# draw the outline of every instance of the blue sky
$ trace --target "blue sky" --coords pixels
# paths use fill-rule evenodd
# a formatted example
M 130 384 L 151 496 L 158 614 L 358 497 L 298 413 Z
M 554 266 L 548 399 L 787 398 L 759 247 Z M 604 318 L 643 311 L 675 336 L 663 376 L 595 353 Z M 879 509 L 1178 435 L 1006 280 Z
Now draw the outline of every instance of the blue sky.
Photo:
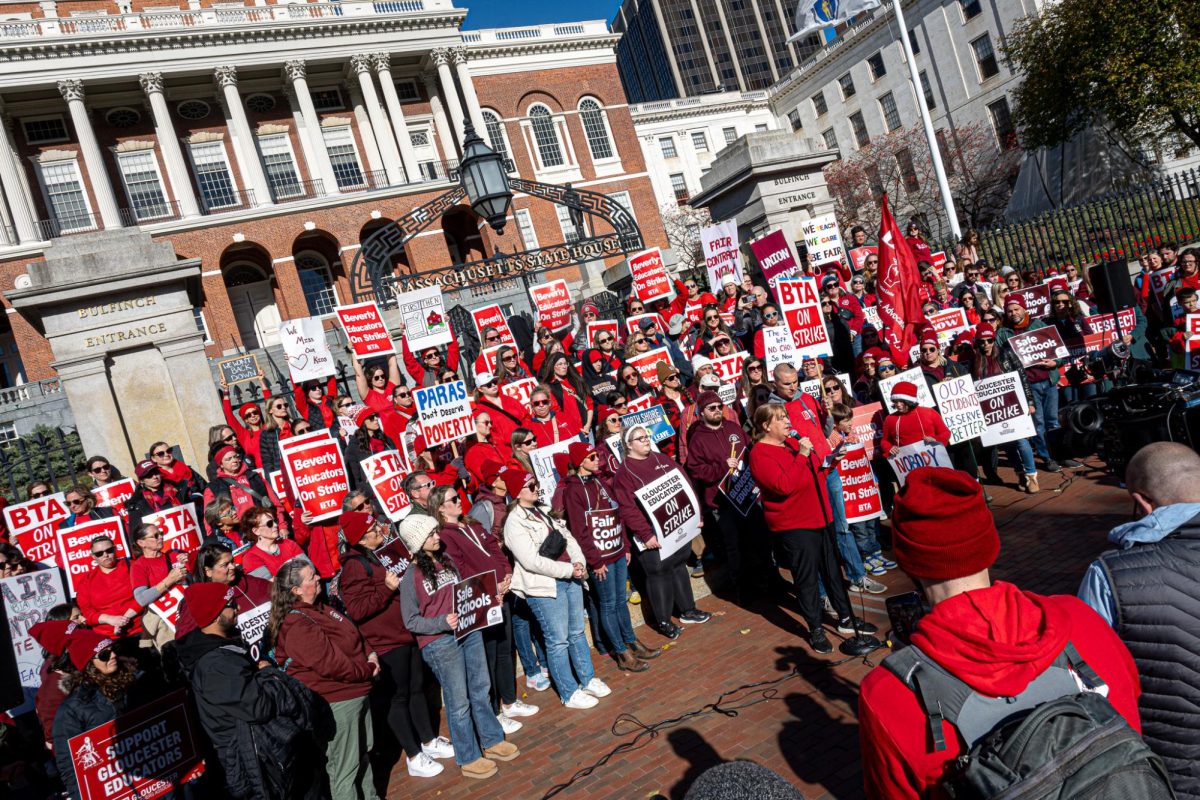
M 453 5 L 470 10 L 462 29 L 471 29 L 521 26 L 542 23 L 551 23 L 597 19 L 610 21 L 620 5 L 620 0 L 455 0 Z

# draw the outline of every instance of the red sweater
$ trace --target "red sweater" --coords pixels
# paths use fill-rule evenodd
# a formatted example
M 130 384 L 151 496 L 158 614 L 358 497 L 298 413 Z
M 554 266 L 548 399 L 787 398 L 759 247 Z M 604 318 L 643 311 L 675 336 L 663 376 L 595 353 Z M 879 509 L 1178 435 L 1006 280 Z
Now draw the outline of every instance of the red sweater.
M 940 603 L 917 626 L 912 641 L 941 666 L 979 692 L 991 697 L 1017 695 L 1055 659 L 1069 639 L 1087 664 L 1109 685 L 1109 701 L 1136 731 L 1141 729 L 1137 705 L 1140 692 L 1137 670 L 1129 652 L 1109 625 L 1078 598 L 1067 596 L 1042 596 L 1022 591 L 1009 583 L 997 582 L 991 587 L 961 594 Z M 942 722 L 947 749 L 938 753 L 928 752 L 928 721 L 917 697 L 887 668 L 875 667 L 862 682 L 858 708 L 863 769 L 867 797 L 892 799 L 948 797 L 936 784 L 946 763 L 958 757 L 963 745 L 951 723 Z
M 498 399 L 499 403 L 482 396 L 476 402 L 474 412 L 475 417 L 482 412 L 487 412 L 492 422 L 492 440 L 505 450 L 509 449 L 512 434 L 522 423 L 527 414 L 525 407 L 511 397 L 501 394 Z
M 374 670 L 367 658 L 369 651 L 356 625 L 348 618 L 318 600 L 314 605 L 298 602 L 285 617 L 279 631 L 275 651 L 276 660 L 288 673 L 330 703 L 359 698 L 369 693 Z
M 339 592 L 347 613 L 356 623 L 369 648 L 382 655 L 398 647 L 415 643 L 414 637 L 405 627 L 401 611 L 398 591 L 388 588 L 385 582 L 387 571 L 380 563 L 366 564 L 367 557 L 359 554 L 352 547 L 344 561 L 339 580 Z
M 522 427 L 526 427 L 534 433 L 538 441 L 538 447 L 543 447 L 547 445 L 577 437 L 581 430 L 581 424 L 576 420 L 572 420 L 561 414 L 552 412 L 551 416 L 541 421 L 530 416 L 526 418 Z
M 256 545 L 251 547 L 243 556 L 242 569 L 247 574 L 252 574 L 261 567 L 265 567 L 272 580 L 276 574 L 285 563 L 298 556 L 303 556 L 304 552 L 296 542 L 290 539 L 282 539 L 277 542 L 279 546 L 279 554 L 273 555 Z
M 142 610 L 133 595 L 129 561 L 119 560 L 112 572 L 106 573 L 96 566 L 78 579 L 76 601 L 85 620 L 97 633 L 107 637 L 115 636 L 111 625 L 99 623 L 100 614 L 122 615 L 128 610 Z M 136 617 L 121 630 L 124 636 L 140 634 L 142 630 L 141 617 Z
M 939 412 L 934 409 L 919 405 L 907 414 L 893 414 L 886 417 L 884 421 L 883 438 L 885 454 L 891 447 L 900 447 L 920 441 L 926 436 L 932 436 L 944 445 L 948 445 L 952 434 L 945 424 Z
M 490 571 L 494 571 L 498 585 L 505 577 L 512 573 L 512 567 L 501 547 L 499 540 L 474 520 L 464 517 L 458 525 L 444 524 L 438 532 L 446 554 L 452 559 L 462 579 Z
M 754 445 L 750 450 L 749 465 L 753 479 L 760 490 L 764 515 L 771 531 L 820 528 L 833 521 L 825 480 L 820 470 L 821 458 L 814 447 L 807 458 L 800 456 L 793 442 L 789 441 L 783 445 L 774 445 L 763 442 Z

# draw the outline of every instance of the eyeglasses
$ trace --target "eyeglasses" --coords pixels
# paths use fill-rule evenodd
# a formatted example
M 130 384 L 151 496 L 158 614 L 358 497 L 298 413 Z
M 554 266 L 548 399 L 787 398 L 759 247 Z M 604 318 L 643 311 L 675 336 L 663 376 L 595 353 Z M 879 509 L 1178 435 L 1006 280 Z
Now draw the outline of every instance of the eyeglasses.
M 550 404 L 549 400 L 532 400 L 531 405 L 535 407 L 547 406 Z
M 720 319 L 719 315 L 710 315 L 705 317 L 705 321 L 711 322 L 714 321 L 719 321 Z
M 349 400 L 338 405 L 338 409 L 347 409 L 351 407 L 353 403 Z
M 680 376 L 677 374 L 672 374 L 665 379 L 668 381 L 676 381 L 680 380 Z
M 632 437 L 630 441 L 639 442 L 646 442 L 650 441 L 650 437 L 644 434 L 643 435 Z
M 225 511 L 220 514 L 220 519 L 236 519 L 238 514 L 236 508 L 231 507 Z
M 434 352 L 432 353 L 428 353 L 423 356 L 423 360 L 430 360 L 439 358 L 438 353 Z
M 634 339 L 633 342 L 635 345 L 642 344 L 646 343 L 646 339 L 643 337 L 639 337 L 641 338 Z
M 704 407 L 704 411 L 721 411 L 724 407 L 722 403 L 713 403 L 715 404 L 710 404 Z
M 697 284 L 693 283 L 687 283 L 686 285 L 685 283 L 685 288 L 690 290 L 698 288 Z
M 481 425 L 489 425 L 489 426 L 493 424 L 491 420 L 485 419 L 480 419 L 476 422 Z
M 461 503 L 461 499 L 456 493 L 446 499 L 442 504 L 452 504 Z
M 111 465 L 105 464 L 95 466 L 90 469 L 90 473 L 97 474 L 111 470 Z
M 364 500 L 363 502 L 353 506 L 349 510 L 352 512 L 360 512 L 368 506 L 369 502 Z
M 992 338 L 979 338 L 975 341 L 980 345 L 985 344 L 992 344 L 995 340 Z
M 228 443 L 232 442 L 236 442 L 236 434 L 231 434 L 224 437 L 223 436 L 221 441 Z
M 526 446 L 534 446 L 537 442 L 536 438 L 531 438 L 521 441 L 519 445 Z
M 490 342 L 499 341 L 501 337 L 495 334 L 485 336 L 485 341 Z
M 428 482 L 414 487 L 413 486 L 413 491 L 422 491 L 433 487 L 437 484 L 432 480 Z
M 261 417 L 261 412 L 258 408 L 254 408 L 246 411 L 246 417 L 256 416 Z
M 833 305 L 832 302 L 826 301 L 822 301 L 821 306 L 824 308 L 832 308 Z
M 1069 305 L 1071 301 L 1067 300 L 1062 300 L 1056 299 L 1051 301 L 1053 305 Z
M 47 491 L 37 491 L 29 493 L 29 499 L 35 499 L 44 497 L 49 495 L 51 493 Z
M 105 549 L 97 551 L 92 551 L 92 556 L 97 559 L 106 557 L 115 554 L 115 547 L 110 547 Z
M 155 458 L 160 458 L 165 457 L 171 454 L 171 450 L 159 450 L 151 453 L 151 456 Z
M 140 539 L 164 539 L 164 534 L 160 530 L 155 532 L 149 532 L 138 538 Z
M 516 362 L 516 356 L 512 354 L 504 356 L 500 359 L 504 362 Z
M 604 344 L 609 343 L 613 341 L 613 337 L 597 337 L 597 344 Z
M 265 527 L 268 528 L 272 528 L 276 527 L 276 522 L 273 518 L 267 517 L 255 527 L 261 528 Z

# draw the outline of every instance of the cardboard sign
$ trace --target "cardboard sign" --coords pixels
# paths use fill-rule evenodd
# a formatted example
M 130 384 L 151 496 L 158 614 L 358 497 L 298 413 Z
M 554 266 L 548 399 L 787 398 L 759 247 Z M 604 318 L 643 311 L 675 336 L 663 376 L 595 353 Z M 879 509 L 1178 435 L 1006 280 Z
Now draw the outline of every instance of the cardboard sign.
M 936 404 L 932 394 L 929 389 L 923 373 L 918 367 L 914 367 L 887 378 L 879 378 L 879 385 L 880 391 L 884 403 L 889 413 L 895 413 L 895 408 L 891 401 L 891 395 L 894 385 L 903 381 L 911 382 L 916 386 L 918 405 L 936 409 Z
M 566 280 L 561 279 L 542 284 L 529 285 L 529 292 L 534 307 L 537 324 L 548 328 L 553 332 L 561 332 L 570 328 L 573 310 L 570 292 Z
M 5 507 L 3 512 L 10 538 L 30 560 L 52 565 L 56 564 L 57 548 L 54 535 L 59 523 L 69 516 L 63 491 Z
M 647 428 L 654 443 L 659 443 L 675 435 L 675 430 L 667 419 L 664 409 L 661 405 L 654 405 L 647 409 L 625 414 L 620 417 L 624 430 L 628 430 L 636 426 Z
M 1069 353 L 1057 328 L 1050 326 L 1013 335 L 1008 338 L 1008 345 L 1017 356 L 1023 367 L 1028 368 L 1043 360 L 1054 360 L 1068 357 Z
M 682 472 L 676 468 L 665 473 L 655 480 L 636 490 L 635 494 L 652 524 L 657 540 L 661 546 L 660 557 L 666 559 L 687 545 L 700 533 L 701 509 L 691 484 Z
M 656 404 L 656 394 L 647 393 L 631 399 L 626 404 L 627 413 L 631 413 L 645 410 Z
M 602 332 L 607 332 L 615 339 L 619 339 L 619 323 L 615 320 L 597 320 L 587 322 L 585 326 L 585 335 L 587 346 L 593 348 L 598 347 L 596 340 L 596 336 Z
M 855 443 L 847 446 L 843 457 L 836 462 L 836 468 L 841 479 L 843 499 L 847 523 L 851 524 L 881 517 L 883 512 L 881 499 L 877 482 L 870 465 L 870 457 L 862 444 Z
M 157 616 L 169 627 L 172 632 L 177 631 L 178 616 L 181 604 L 184 598 L 184 590 L 179 585 L 175 585 L 155 600 L 150 603 L 148 609 Z
M 762 273 L 774 295 L 778 300 L 777 283 L 780 279 L 798 277 L 800 273 L 800 263 L 787 236 L 780 230 L 774 230 L 764 236 L 750 242 L 750 247 L 758 263 Z
M 534 474 L 538 481 L 539 489 L 539 502 L 549 506 L 553 498 L 559 482 L 564 476 L 559 474 L 554 462 L 554 456 L 560 453 L 564 454 L 568 452 L 570 446 L 580 439 L 571 438 L 542 446 L 535 449 L 529 454 Z
M 953 468 L 946 448 L 940 443 L 931 444 L 921 441 L 898 448 L 888 459 L 889 463 L 892 467 L 901 488 L 905 485 L 907 475 L 914 470 L 921 467 Z
M 987 426 L 971 376 L 965 375 L 937 383 L 932 388 L 941 416 L 952 434 L 950 444 L 955 444 L 981 436 Z
M 54 606 L 66 602 L 68 596 L 60 572 L 55 569 L 45 569 L 0 579 L 0 596 L 2 600 L 4 630 L 8 630 L 8 640 L 14 656 L 18 686 L 23 698 L 20 704 L 6 710 L 11 717 L 33 711 L 35 694 L 41 683 L 40 670 L 43 660 L 41 647 L 28 632 L 31 627 L 46 620 L 49 612 Z
M 408 496 L 403 490 L 403 482 L 411 470 L 404 455 L 395 450 L 388 450 L 361 460 L 360 465 L 373 492 L 389 521 L 395 524 L 407 516 L 411 508 L 411 502 Z
M 828 356 L 832 351 L 820 303 L 820 295 L 815 279 L 811 278 L 780 281 L 777 286 L 781 314 L 792 337 L 795 349 L 801 359 Z
M 248 354 L 242 356 L 221 360 L 217 365 L 227 387 L 238 383 L 257 381 L 262 371 L 255 354 Z
M 144 515 L 142 522 L 155 525 L 164 533 L 163 546 L 164 550 L 171 549 L 187 552 L 199 549 L 204 536 L 203 532 L 196 517 L 194 504 L 188 503 L 183 505 Z
M 471 310 L 472 317 L 476 330 L 477 335 L 481 343 L 484 341 L 484 329 L 491 327 L 496 329 L 500 336 L 501 344 L 516 345 L 515 341 L 502 310 L 499 305 L 494 304 Z
M 625 321 L 627 336 L 631 336 L 640 331 L 641 322 L 648 319 L 653 322 L 658 333 L 664 333 L 659 315 L 654 313 L 649 313 L 645 314 L 637 315 L 627 317 Z
M 378 305 L 373 301 L 336 307 L 335 311 L 356 357 L 362 359 L 383 354 L 395 354 L 395 347 Z
M 700 237 L 710 289 L 714 294 L 720 292 L 726 276 L 732 276 L 737 284 L 741 284 L 743 272 L 738 238 L 736 218 L 700 228 Z
M 813 217 L 802 225 L 801 231 L 809 256 L 809 263 L 818 267 L 829 262 L 845 263 L 846 257 L 838 224 L 834 212 Z
M 440 286 L 431 286 L 397 294 L 398 309 L 405 329 L 405 337 L 410 351 L 418 352 L 426 348 L 449 343 L 453 337 Z
M 928 322 L 937 334 L 939 346 L 944 347 L 951 342 L 961 332 L 971 329 L 965 310 L 961 308 L 952 308 L 937 312 L 927 317 Z
M 528 407 L 532 392 L 538 384 L 537 378 L 523 378 L 502 385 L 500 390 L 505 395 L 515 400 L 524 407 Z
M 237 627 L 243 638 L 249 646 L 251 657 L 256 661 L 260 659 L 260 646 L 269 622 L 271 604 L 269 601 L 238 614 Z
M 631 276 L 634 296 L 647 305 L 658 300 L 669 299 L 675 294 L 659 248 L 650 248 L 629 257 L 627 261 Z
M 853 269 L 856 273 L 864 271 L 867 259 L 873 255 L 878 257 L 878 247 L 874 246 L 864 246 L 849 250 L 847 254 Z
M 584 517 L 585 523 L 584 535 L 602 556 L 620 550 L 623 545 L 623 537 L 624 529 L 619 517 L 619 511 L 614 507 L 585 511 Z
M 499 596 L 495 571 L 489 571 L 459 580 L 454 586 L 455 612 L 458 616 L 454 631 L 455 639 L 459 640 L 474 632 L 503 622 L 502 598 Z
M 311 439 L 305 436 L 285 440 L 281 446 L 283 465 L 300 507 L 312 516 L 314 522 L 321 522 L 340 516 L 342 500 L 349 491 L 349 483 L 341 450 L 337 442 L 329 436 L 327 430 L 322 430 L 325 436 Z
M 136 486 L 132 479 L 126 478 L 103 486 L 93 487 L 91 491 L 96 501 L 96 506 L 113 508 L 119 514 L 124 515 L 125 505 L 128 499 L 132 496 Z
M 316 317 L 305 317 L 288 320 L 280 324 L 279 335 L 291 379 L 296 384 L 327 377 L 335 374 L 335 361 L 328 347 L 321 318 Z
M 78 593 L 77 580 L 94 567 L 94 560 L 91 554 L 91 541 L 99 536 L 108 536 L 114 541 L 117 559 L 128 558 L 129 554 L 123 533 L 123 525 L 118 517 L 81 523 L 69 528 L 59 528 L 55 534 L 58 564 L 66 573 L 69 591 L 73 595 Z
M 108 722 L 71 738 L 68 745 L 80 796 L 84 800 L 155 800 L 203 774 L 204 766 L 200 734 L 189 714 L 185 692 L 180 690 L 152 703 L 138 707 Z
M 662 388 L 657 375 L 657 363 L 661 361 L 670 366 L 674 366 L 669 350 L 665 347 L 659 347 L 638 355 L 633 356 L 627 359 L 627 363 L 637 369 L 640 376 L 644 381 L 656 389 Z
M 762 338 L 764 347 L 764 359 L 769 374 L 778 364 L 789 364 L 797 368 L 802 364 L 802 359 L 795 345 L 790 330 L 784 325 L 761 327 Z
M 413 392 L 427 445 L 432 448 L 474 433 L 474 426 L 471 415 L 471 401 L 464 382 L 460 380 L 450 383 L 418 388 Z
M 751 357 L 748 352 L 740 351 L 729 355 L 712 359 L 713 370 L 723 383 L 733 384 L 741 379 L 745 360 Z
M 883 432 L 883 413 L 882 404 L 878 402 L 854 407 L 851 423 L 851 432 L 855 441 L 863 446 L 868 459 L 873 461 L 882 438 Z
M 975 382 L 975 389 L 987 426 L 981 437 L 983 447 L 991 447 L 1035 436 L 1036 430 L 1028 409 L 1029 405 L 1018 374 L 1013 371 L 989 378 L 981 379 Z
M 1026 310 L 1029 315 L 1036 318 L 1047 316 L 1050 312 L 1050 286 L 1046 283 L 1011 292 L 1005 299 L 1005 305 L 1009 298 L 1015 296 L 1021 297 L 1024 301 Z
M 401 577 L 406 573 L 411 564 L 411 554 L 400 539 L 396 537 L 390 541 L 385 542 L 381 547 L 374 551 L 383 566 L 391 573 Z

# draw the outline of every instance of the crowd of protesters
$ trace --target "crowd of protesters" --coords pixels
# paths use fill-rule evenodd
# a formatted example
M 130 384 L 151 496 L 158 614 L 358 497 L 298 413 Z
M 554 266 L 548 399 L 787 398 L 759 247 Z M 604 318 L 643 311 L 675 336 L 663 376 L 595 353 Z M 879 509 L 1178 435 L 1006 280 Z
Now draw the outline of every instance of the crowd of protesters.
M 872 323 L 879 255 L 870 252 L 858 268 L 812 264 L 832 352 L 822 358 L 768 366 L 762 329 L 784 324 L 770 290 L 747 277 L 706 288 L 702 279 L 675 281 L 675 297 L 649 306 L 631 296 L 624 315 L 646 315 L 636 327 L 586 336 L 586 323 L 600 320 L 600 308 L 585 299 L 566 332 L 538 328 L 528 350 L 504 341 L 495 327 L 479 332 L 483 348 L 501 345 L 493 362 L 462 363 L 457 341 L 413 354 L 401 329 L 401 355 L 354 364 L 356 397 L 338 394 L 334 380 L 297 385 L 291 399 L 271 396 L 233 408 L 223 385 L 225 423 L 213 426 L 206 463 L 185 465 L 169 442 L 154 442 L 134 468 L 135 491 L 121 510 L 132 557 L 118 558 L 114 541 L 99 536 L 90 543 L 94 567 L 79 579 L 75 597 L 33 630 L 46 653 L 35 717 L 8 722 L 50 758 L 22 757 L 30 775 L 42 775 L 78 798 L 67 740 L 178 687 L 187 687 L 208 742 L 205 784 L 236 797 L 371 798 L 386 790 L 392 764 L 403 754 L 410 779 L 433 777 L 452 759 L 464 778 L 487 779 L 519 755 L 519 731 L 540 709 L 524 699 L 550 689 L 566 709 L 592 709 L 614 691 L 598 676 L 597 657 L 631 673 L 651 672 L 666 643 L 711 617 L 697 605 L 691 582 L 710 571 L 733 602 L 795 602 L 815 653 L 833 652 L 827 628 L 844 637 L 876 630 L 852 611 L 851 594 L 885 592 L 877 578 L 895 568 L 878 521 L 847 523 L 836 464 L 856 438 L 850 423 L 855 406 L 890 400 L 873 468 L 888 515 L 897 501 L 887 455 L 916 441 L 950 444 L 950 433 L 937 411 L 918 403 L 918 386 L 906 380 L 884 388 L 911 356 L 890 351 Z M 1104 380 L 1061 358 L 1022 368 L 1007 342 L 1012 334 L 1050 324 L 1067 331 L 1094 308 L 1086 275 L 1074 264 L 1038 277 L 980 259 L 968 240 L 937 269 L 915 226 L 908 243 L 918 260 L 924 313 L 962 307 L 971 325 L 948 344 L 924 327 L 913 363 L 930 385 L 958 375 L 1020 374 L 1037 434 L 996 451 L 968 441 L 950 450 L 967 488 L 999 482 L 999 456 L 1004 455 L 1027 493 L 1039 492 L 1038 473 L 1080 466 L 1054 452 L 1059 403 L 1105 390 Z M 1144 257 L 1135 327 L 1123 335 L 1135 358 L 1167 360 L 1187 345 L 1181 315 L 1196 306 L 1197 257 L 1166 246 Z M 342 446 L 350 488 L 336 520 L 314 521 L 285 482 L 280 493 L 267 477 L 281 469 L 281 442 L 327 428 Z M 703 512 L 702 535 L 667 557 L 636 491 L 670 472 L 693 486 Z M 422 434 L 413 389 L 466 378 L 473 388 L 473 434 L 432 448 Z M 454 586 L 462 578 L 492 570 L 502 601 L 502 623 L 457 638 Z M 403 450 L 413 467 L 403 482 L 411 511 L 397 524 L 381 514 L 361 462 L 386 450 Z M 120 477 L 104 456 L 86 462 L 91 480 L 66 490 L 67 527 L 115 514 L 98 504 L 92 490 Z M 168 550 L 149 514 L 191 503 L 205 530 L 198 550 Z M 631 402 L 648 395 L 663 409 L 673 431 L 666 439 L 621 421 Z M 572 441 L 554 465 L 559 479 L 553 497 L 541 497 L 530 455 L 541 445 Z M 1034 319 L 1015 290 L 1056 276 L 1048 318 Z M 185 593 L 173 630 L 147 607 L 177 586 Z M 41 568 L 8 542 L 0 544 L 0 576 Z M 269 604 L 262 640 L 245 642 L 237 619 Z M 747 508 L 730 498 L 729 481 L 747 470 L 759 497 Z M 1165 296 L 1142 289 L 1164 263 L 1178 268 Z M 745 352 L 740 377 L 722 380 L 712 359 Z M 650 379 L 628 361 L 656 347 L 667 351 Z M 503 390 L 526 377 L 537 381 L 524 404 Z M 438 734 L 435 681 L 449 737 Z M 646 633 L 635 632 L 629 606 L 639 605 Z M 40 482 L 27 488 L 30 500 L 53 491 Z M 853 243 L 870 246 L 858 229 Z

